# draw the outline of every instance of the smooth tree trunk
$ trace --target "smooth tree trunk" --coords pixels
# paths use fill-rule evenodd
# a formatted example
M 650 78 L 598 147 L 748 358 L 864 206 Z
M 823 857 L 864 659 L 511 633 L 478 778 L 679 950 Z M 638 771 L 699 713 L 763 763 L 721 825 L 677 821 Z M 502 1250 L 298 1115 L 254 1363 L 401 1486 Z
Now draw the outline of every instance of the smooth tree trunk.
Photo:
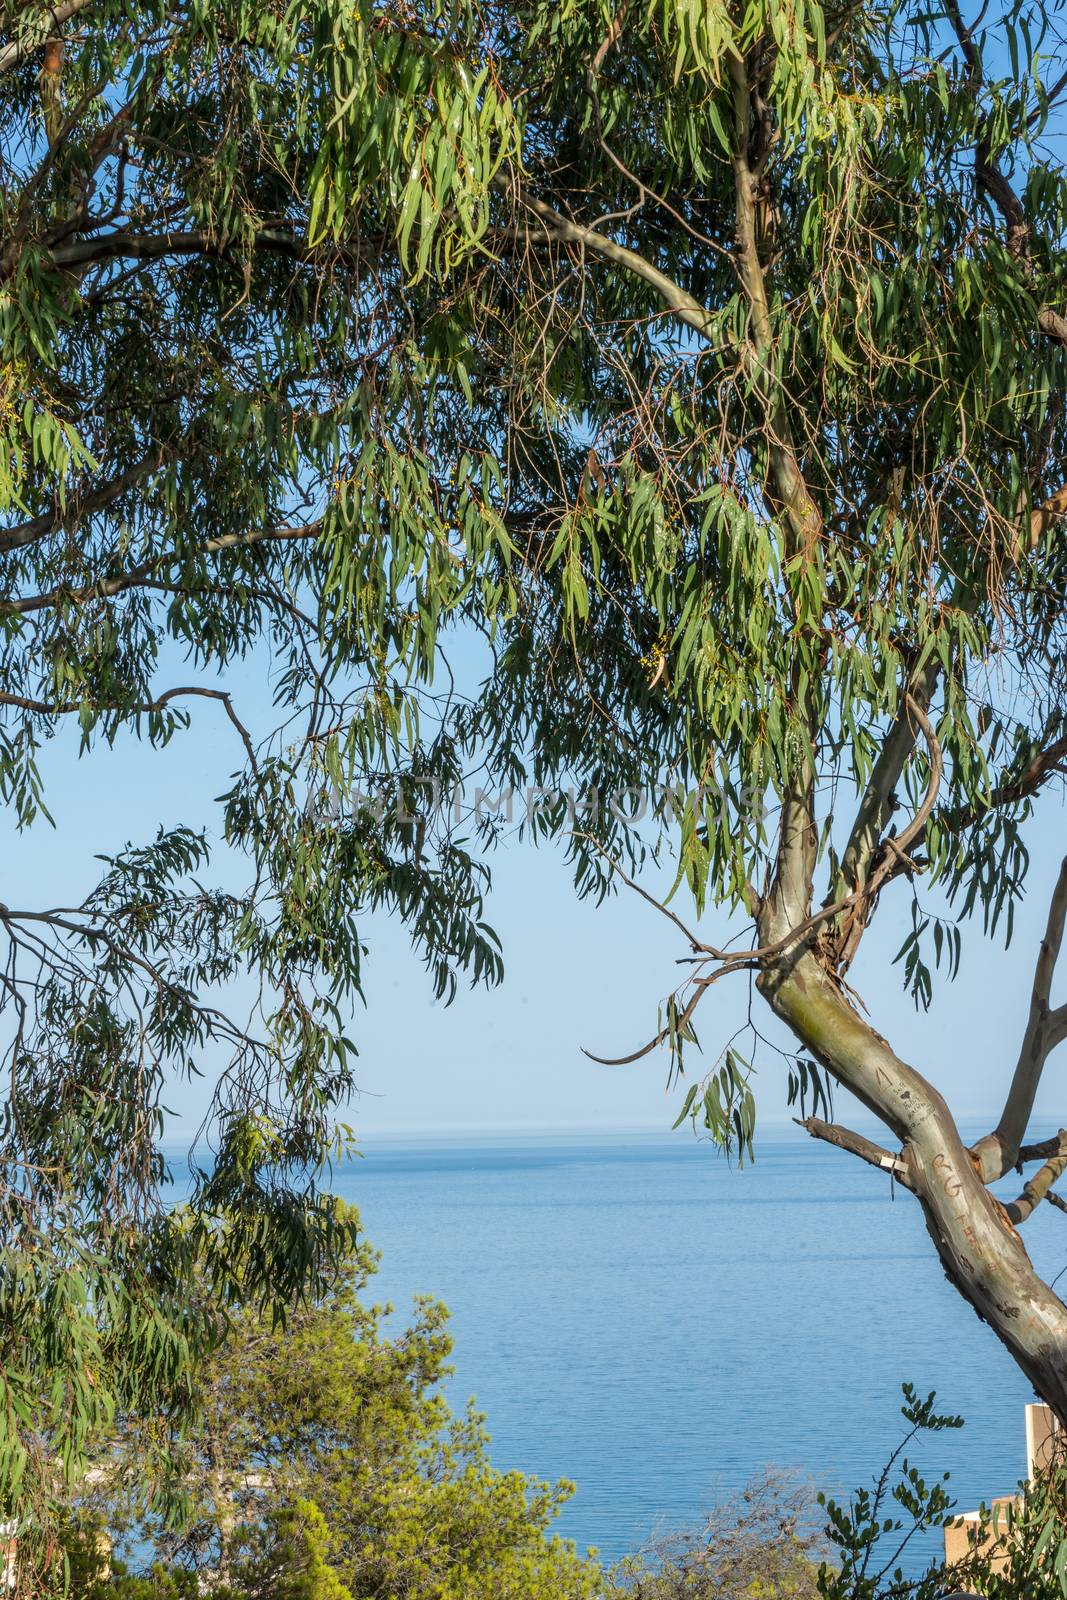
M 903 1145 L 896 1174 L 914 1193 L 948 1279 L 998 1335 L 1040 1395 L 1067 1426 L 1067 1307 L 1037 1273 L 1005 1208 L 992 1196 L 979 1174 L 979 1163 L 964 1144 L 945 1100 L 927 1079 L 897 1056 L 887 1041 L 862 1018 L 808 948 L 762 971 L 757 985 L 776 1014 L 821 1065 L 890 1128 Z

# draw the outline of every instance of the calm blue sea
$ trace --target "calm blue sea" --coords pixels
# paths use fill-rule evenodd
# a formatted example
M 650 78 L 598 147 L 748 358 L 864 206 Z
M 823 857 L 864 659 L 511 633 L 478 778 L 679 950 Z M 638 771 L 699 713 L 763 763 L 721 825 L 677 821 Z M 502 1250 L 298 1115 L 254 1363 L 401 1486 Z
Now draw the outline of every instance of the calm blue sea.
M 449 1396 L 457 1408 L 473 1395 L 488 1418 L 494 1464 L 577 1483 L 560 1531 L 611 1559 L 637 1547 L 658 1529 L 690 1524 L 768 1464 L 795 1470 L 834 1494 L 870 1479 L 901 1434 L 899 1384 L 907 1379 L 968 1419 L 966 1430 L 928 1438 L 914 1458 L 932 1472 L 950 1469 L 961 1507 L 1012 1489 L 1024 1470 L 1023 1408 L 1029 1388 L 999 1344 L 944 1280 L 913 1201 L 868 1167 L 795 1131 L 762 1136 L 754 1166 L 738 1172 L 686 1132 L 365 1143 L 364 1156 L 337 1171 L 333 1187 L 360 1206 L 367 1235 L 383 1254 L 374 1296 L 405 1314 L 415 1293 L 438 1296 L 451 1310 L 455 1372 Z M 1067 1265 L 1067 1218 L 1045 1208 L 1027 1224 L 1030 1253 L 1052 1276 Z

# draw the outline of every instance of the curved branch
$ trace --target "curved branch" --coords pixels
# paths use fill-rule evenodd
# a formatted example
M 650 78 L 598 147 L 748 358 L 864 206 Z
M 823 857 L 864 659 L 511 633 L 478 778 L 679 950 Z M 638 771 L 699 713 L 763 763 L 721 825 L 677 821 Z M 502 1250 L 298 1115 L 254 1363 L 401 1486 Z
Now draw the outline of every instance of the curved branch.
M 864 891 L 860 890 L 840 901 L 822 908 L 772 943 L 750 950 L 728 952 L 698 943 L 692 946 L 722 964 L 712 974 L 688 979 L 697 985 L 695 992 L 673 1024 L 663 1029 L 644 1046 L 622 1058 L 601 1058 L 584 1049 L 583 1053 L 593 1060 L 606 1065 L 626 1065 L 643 1058 L 672 1036 L 688 1021 L 707 988 L 727 973 L 739 970 L 757 970 L 772 958 L 780 955 L 820 925 L 863 898 Z M 626 879 L 629 885 L 678 924 L 692 941 L 692 936 L 670 911 L 637 885 Z
M 984 1182 L 991 1183 L 1017 1164 L 1020 1157 L 1020 1147 L 1028 1125 L 1048 1055 L 1067 1034 L 1067 1006 L 1050 1009 L 1051 987 L 1067 924 L 1067 857 L 1063 858 L 1051 898 L 1046 926 L 1035 966 L 1027 1025 L 1001 1117 L 995 1131 L 976 1142 L 972 1153 Z
M 930 774 L 926 794 L 910 824 L 898 835 L 890 837 L 887 841 L 899 857 L 904 857 L 913 844 L 920 838 L 934 809 L 943 773 L 943 758 L 941 748 L 932 724 L 924 709 L 909 692 L 906 696 L 906 704 L 920 726 L 928 747 L 930 766 Z
M 649 285 L 676 319 L 709 340 L 712 332 L 712 315 L 704 306 L 666 274 L 660 271 L 643 257 L 593 228 L 573 222 L 545 202 L 517 187 L 516 196 L 520 203 L 542 221 L 550 233 L 561 242 L 582 247 L 623 268 Z M 497 187 L 505 187 L 506 180 L 499 180 Z
M 885 837 L 878 862 L 860 893 L 850 898 L 859 902 L 856 909 L 847 921 L 838 954 L 838 966 L 847 967 L 851 962 L 868 923 L 872 903 L 886 882 L 902 870 L 914 869 L 914 864 L 909 861 L 908 850 L 921 836 L 935 806 L 943 772 L 943 754 L 933 726 L 924 708 L 911 693 L 905 693 L 905 708 L 921 729 L 928 748 L 930 772 L 926 793 L 910 823 L 898 834 Z
M 614 1066 L 628 1065 L 644 1058 L 669 1039 L 678 1037 L 687 1025 L 708 988 L 720 978 L 733 971 L 752 969 L 757 964 L 746 957 L 721 967 L 709 976 L 692 979 L 694 991 L 682 1010 L 678 1012 L 671 1022 L 643 1046 L 621 1058 L 609 1058 L 601 1057 L 582 1047 L 582 1052 L 590 1059 L 599 1064 Z
M 862 886 L 868 875 L 884 831 L 892 815 L 895 790 L 914 747 L 916 731 L 908 701 L 927 711 L 932 697 L 940 669 L 935 661 L 927 665 L 906 693 L 895 723 L 883 742 L 860 801 L 841 862 L 842 885 L 847 891 Z
M 161 711 L 173 700 L 180 697 L 199 697 L 222 702 L 229 719 L 242 739 L 253 771 L 258 774 L 257 760 L 249 732 L 237 715 L 229 693 L 200 686 L 178 686 L 168 690 L 154 700 L 124 705 L 118 702 L 92 706 L 95 711 L 120 711 L 129 715 L 141 715 Z M 79 712 L 83 709 L 82 702 L 45 702 L 0 691 L 0 705 L 7 705 L 42 715 L 64 715 Z

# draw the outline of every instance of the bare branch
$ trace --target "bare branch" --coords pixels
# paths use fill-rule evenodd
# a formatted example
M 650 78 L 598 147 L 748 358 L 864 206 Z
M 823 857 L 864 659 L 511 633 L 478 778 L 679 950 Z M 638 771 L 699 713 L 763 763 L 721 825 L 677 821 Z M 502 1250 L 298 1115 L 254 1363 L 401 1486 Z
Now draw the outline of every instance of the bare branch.
M 905 1187 L 912 1188 L 911 1179 L 906 1166 L 900 1157 L 855 1132 L 840 1125 L 829 1123 L 815 1116 L 794 1120 L 797 1125 L 803 1128 L 813 1137 L 850 1152 L 874 1167 L 889 1172 Z
M 1028 1021 L 1002 1115 L 995 1131 L 978 1141 L 972 1152 L 984 1182 L 993 1182 L 1017 1163 L 1048 1054 L 1067 1034 L 1067 1006 L 1050 1010 L 1051 987 L 1067 920 L 1067 860 L 1065 856 L 1051 899 L 1046 928 L 1039 949 L 1032 987 Z
M 618 869 L 629 886 L 675 922 L 689 939 L 693 948 L 702 951 L 702 958 L 715 960 L 722 963 L 710 974 L 689 977 L 674 993 L 673 1000 L 691 983 L 695 985 L 694 993 L 676 1019 L 642 1047 L 622 1058 L 603 1058 L 583 1049 L 584 1053 L 599 1064 L 612 1065 L 631 1064 L 649 1054 L 688 1023 L 706 989 L 727 973 L 739 970 L 757 970 L 772 958 L 782 954 L 819 926 L 863 898 L 864 890 L 858 890 L 842 901 L 823 907 L 773 942 L 751 950 L 725 951 L 695 941 L 693 936 L 666 907 Z
M 577 832 L 572 836 L 591 845 L 609 864 L 614 872 L 629 888 L 671 921 L 682 933 L 693 951 L 702 951 L 722 960 L 730 959 L 726 953 L 713 950 L 701 943 L 694 932 L 663 902 L 659 900 L 627 874 L 618 861 L 592 836 L 583 832 Z
M 1006 1205 L 1005 1210 L 1013 1224 L 1023 1223 L 1033 1212 L 1043 1199 L 1048 1197 L 1053 1186 L 1067 1168 L 1067 1130 L 1060 1130 L 1059 1139 L 1061 1147 L 1057 1154 L 1049 1158 L 1032 1179 L 1025 1184 L 1022 1193 L 1017 1200 Z
M 656 1036 L 638 1049 L 620 1058 L 607 1058 L 596 1055 L 583 1047 L 583 1054 L 596 1063 L 611 1066 L 629 1065 L 645 1057 L 669 1039 L 683 1035 L 700 1001 L 710 986 L 727 973 L 755 968 L 756 964 L 747 954 L 707 975 L 687 980 L 693 984 L 693 992 L 684 1006 Z
M 98 711 L 116 710 L 130 716 L 147 714 L 163 710 L 171 701 L 181 697 L 200 697 L 223 703 L 227 715 L 242 739 L 253 771 L 258 772 L 256 756 L 249 732 L 236 713 L 229 693 L 200 686 L 181 686 L 169 689 L 154 700 L 126 705 L 117 702 L 104 705 L 92 705 L 91 709 Z M 7 705 L 43 715 L 60 715 L 76 713 L 83 709 L 82 702 L 45 702 L 0 691 L 0 705 Z
M 55 246 L 50 254 L 55 266 L 83 268 L 109 260 L 152 260 L 174 255 L 200 255 L 218 257 L 232 253 L 233 245 L 209 230 L 200 229 L 152 234 L 119 231 L 93 235 Z M 299 234 L 292 230 L 275 226 L 259 228 L 251 239 L 254 247 L 305 260 L 322 259 L 324 252 L 310 250 Z
M 1016 1165 L 1019 1166 L 1034 1161 L 1044 1162 L 1067 1148 L 1067 1144 L 1062 1133 L 1035 1144 L 1022 1146 L 1018 1153 Z
M 838 966 L 847 967 L 853 958 L 869 919 L 871 905 L 883 886 L 901 870 L 914 870 L 914 864 L 909 862 L 908 851 L 921 836 L 936 803 L 943 771 L 943 758 L 939 741 L 924 708 L 909 691 L 905 696 L 905 711 L 920 727 L 928 748 L 930 772 L 926 793 L 912 820 L 899 834 L 886 836 L 878 861 L 860 894 L 850 897 L 859 903 L 846 922 L 844 937 L 838 952 Z
M 930 769 L 927 791 L 911 822 L 899 835 L 893 836 L 887 841 L 898 858 L 903 858 L 921 836 L 935 805 L 943 772 L 943 758 L 940 745 L 931 722 L 924 709 L 910 693 L 906 697 L 906 705 L 922 730 L 928 749 Z
M 896 788 L 915 745 L 917 724 L 911 714 L 906 694 L 895 723 L 883 742 L 860 802 L 842 858 L 841 873 L 842 887 L 847 891 L 860 887 L 866 880 L 884 832 L 892 815 Z M 931 701 L 939 670 L 936 663 L 930 663 L 911 685 L 910 701 L 926 712 Z

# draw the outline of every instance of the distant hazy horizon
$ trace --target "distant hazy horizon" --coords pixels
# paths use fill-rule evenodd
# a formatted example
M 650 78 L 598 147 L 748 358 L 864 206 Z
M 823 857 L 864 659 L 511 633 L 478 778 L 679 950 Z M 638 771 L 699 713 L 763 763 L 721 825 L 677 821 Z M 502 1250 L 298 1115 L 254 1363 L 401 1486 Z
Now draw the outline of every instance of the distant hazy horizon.
M 367 1147 L 383 1145 L 418 1146 L 490 1143 L 513 1144 L 559 1140 L 589 1143 L 615 1140 L 621 1136 L 689 1142 L 705 1146 L 709 1158 L 732 1164 L 712 1143 L 705 1133 L 694 1134 L 688 1121 L 674 1129 L 672 1119 L 609 1123 L 521 1125 L 440 1124 L 419 1126 L 375 1124 L 360 1131 L 358 1119 L 353 1133 L 357 1158 Z M 759 1116 L 755 1137 L 755 1159 L 759 1159 L 759 1138 L 794 1136 L 806 1143 L 810 1138 L 792 1113 L 782 1116 Z M 169 1157 L 184 1155 L 200 1125 L 192 1117 L 171 1119 L 160 1146 Z M 882 1136 L 888 1144 L 894 1142 L 881 1123 L 861 1106 L 847 1113 L 850 1127 L 869 1136 Z M 976 1112 L 956 1119 L 964 1138 L 975 1137 L 990 1125 L 989 1117 Z M 856 1160 L 839 1150 L 840 1160 Z

